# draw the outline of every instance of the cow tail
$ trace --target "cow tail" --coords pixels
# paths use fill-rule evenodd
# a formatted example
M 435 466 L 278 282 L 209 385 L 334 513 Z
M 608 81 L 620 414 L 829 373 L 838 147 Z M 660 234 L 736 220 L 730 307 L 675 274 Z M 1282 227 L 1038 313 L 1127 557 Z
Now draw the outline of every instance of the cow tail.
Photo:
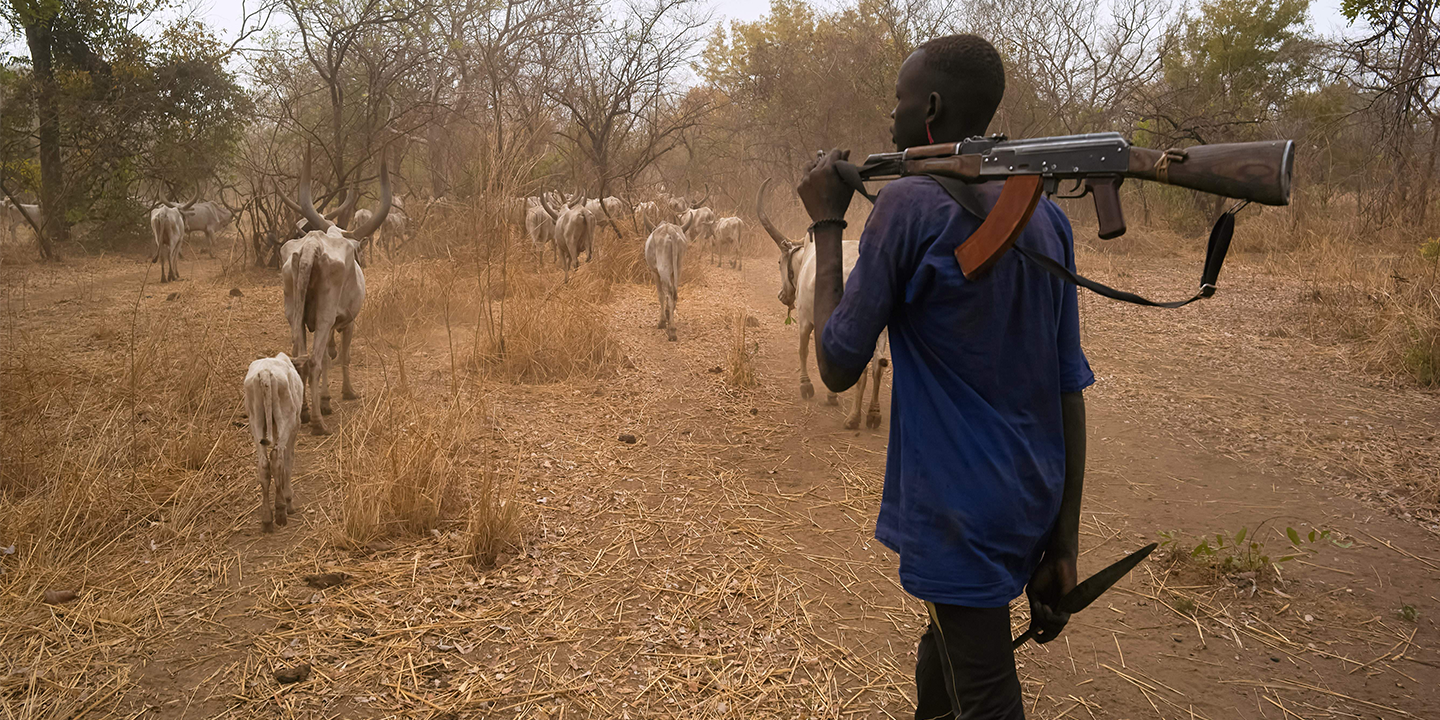
M 307 315 L 308 289 L 315 260 L 317 249 L 314 244 L 307 243 L 299 251 L 300 257 L 297 266 L 297 274 L 295 279 L 296 287 L 296 308 L 299 312 L 299 321 L 303 322 Z
M 264 425 L 263 433 L 259 443 L 263 446 L 273 449 L 275 443 L 274 432 L 276 425 L 274 409 L 274 396 L 275 390 L 272 376 L 266 373 L 259 376 L 262 392 L 262 421 Z

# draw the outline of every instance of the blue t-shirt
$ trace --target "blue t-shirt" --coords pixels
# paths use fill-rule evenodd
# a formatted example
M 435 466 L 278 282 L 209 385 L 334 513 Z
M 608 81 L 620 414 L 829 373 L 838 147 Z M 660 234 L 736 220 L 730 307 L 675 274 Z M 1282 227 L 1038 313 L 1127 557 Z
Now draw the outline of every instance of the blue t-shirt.
M 879 333 L 887 326 L 895 370 L 886 474 L 875 537 L 900 555 L 900 579 L 907 592 L 926 601 L 975 607 L 1000 607 L 1020 594 L 1041 557 L 1060 507 L 1065 477 L 1061 394 L 1080 391 L 1095 381 L 1080 345 L 1076 289 L 1010 251 L 983 278 L 966 281 L 953 251 L 979 227 L 980 219 L 960 207 L 935 180 L 920 176 L 896 180 L 881 191 L 861 237 L 858 259 L 821 341 L 828 360 L 843 367 L 862 368 L 871 358 Z M 1053 202 L 1043 198 L 1017 244 L 1075 267 L 1069 220 Z

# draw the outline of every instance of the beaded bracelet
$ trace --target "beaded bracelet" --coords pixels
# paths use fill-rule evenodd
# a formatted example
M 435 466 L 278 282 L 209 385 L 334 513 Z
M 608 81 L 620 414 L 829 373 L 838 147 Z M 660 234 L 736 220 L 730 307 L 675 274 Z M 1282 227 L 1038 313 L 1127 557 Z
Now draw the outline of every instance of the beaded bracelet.
M 847 221 L 842 218 L 829 218 L 815 221 L 809 226 L 808 231 L 813 234 L 816 230 L 822 226 L 829 225 L 837 225 L 842 230 L 846 229 L 848 225 Z

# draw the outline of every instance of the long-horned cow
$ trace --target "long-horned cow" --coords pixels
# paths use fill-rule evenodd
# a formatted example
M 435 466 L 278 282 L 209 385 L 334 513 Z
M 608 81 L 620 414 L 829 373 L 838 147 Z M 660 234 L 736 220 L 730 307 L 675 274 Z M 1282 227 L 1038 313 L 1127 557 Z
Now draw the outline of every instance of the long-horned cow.
M 290 325 L 294 356 L 306 356 L 306 331 L 313 332 L 314 342 L 301 412 L 302 422 L 312 422 L 313 434 L 329 434 L 322 416 L 331 413 L 328 379 L 329 360 L 338 354 L 333 337 L 337 330 L 341 336 L 338 353 L 343 375 L 342 398 L 349 400 L 358 398 L 349 375 L 349 353 L 356 318 L 361 310 L 365 295 L 365 279 L 357 258 L 362 241 L 378 229 L 388 214 L 391 203 L 391 190 L 384 152 L 380 156 L 381 203 L 369 221 L 348 232 L 321 216 L 312 205 L 310 182 L 310 150 L 308 145 L 298 189 L 298 208 L 313 229 L 301 237 L 289 241 L 281 248 L 285 314 Z M 319 412 L 311 415 L 309 399 L 319 388 Z
M 741 253 L 741 245 L 744 223 L 739 217 L 725 217 L 715 222 L 714 233 L 714 239 L 711 245 L 713 258 L 718 267 L 727 253 L 733 253 L 729 264 L 733 268 L 743 269 L 743 259 Z
M 813 240 L 809 237 L 802 243 L 791 242 L 771 223 L 764 211 L 764 196 L 772 179 L 766 179 L 757 194 L 756 208 L 759 221 L 780 250 L 779 267 L 781 279 L 780 301 L 799 316 L 800 331 L 799 358 L 801 397 L 808 399 L 814 396 L 814 389 L 808 374 L 808 351 L 813 330 L 816 260 Z M 861 375 L 855 386 L 855 401 L 847 416 L 846 427 L 850 429 L 858 428 L 861 408 L 864 403 L 867 376 L 873 375 L 872 396 L 866 422 L 867 428 L 876 429 L 881 423 L 879 396 L 884 370 L 888 363 L 888 333 L 882 333 L 877 343 L 875 354 L 865 373 Z M 859 241 L 847 240 L 842 243 L 844 277 L 848 278 L 858 258 Z M 828 392 L 827 403 L 837 404 L 837 394 Z
M 556 246 L 555 240 L 555 219 L 542 205 L 539 197 L 526 198 L 527 205 L 524 217 L 524 223 L 533 250 L 543 266 L 546 248 Z M 557 246 L 555 252 L 558 260 L 559 250 Z
M 567 283 L 571 269 L 578 269 L 580 252 L 585 251 L 587 263 L 592 259 L 596 222 L 582 200 L 577 196 L 566 203 L 562 210 L 558 212 L 551 207 L 543 192 L 540 198 L 542 206 L 555 223 L 554 236 L 557 252 Z
M 229 209 L 223 205 L 210 201 L 198 201 L 190 204 L 187 208 L 181 211 L 184 216 L 185 228 L 185 233 L 198 232 L 204 232 L 206 239 L 206 249 L 213 256 L 213 249 L 216 234 L 232 220 L 233 215 Z
M 150 263 L 161 262 L 161 283 L 180 279 L 178 272 L 178 262 L 182 243 L 185 237 L 184 211 L 193 205 L 194 201 L 184 206 L 164 204 L 152 209 L 150 219 L 152 231 L 156 247 Z
M 694 223 L 694 211 L 687 211 L 677 219 L 679 223 L 661 222 L 648 236 L 644 250 L 645 259 L 655 276 L 660 312 L 658 328 L 665 329 L 669 340 L 676 341 L 677 337 L 674 321 L 683 257 L 689 243 L 687 235 Z
M 309 360 L 303 357 L 291 358 L 282 352 L 271 358 L 257 359 L 250 364 L 243 386 L 245 406 L 257 453 L 257 477 L 262 491 L 260 511 L 263 531 L 270 532 L 276 524 L 286 526 L 293 502 L 293 493 L 290 482 L 296 436 L 301 422 L 301 408 L 304 397 L 304 383 L 301 376 L 308 370 Z

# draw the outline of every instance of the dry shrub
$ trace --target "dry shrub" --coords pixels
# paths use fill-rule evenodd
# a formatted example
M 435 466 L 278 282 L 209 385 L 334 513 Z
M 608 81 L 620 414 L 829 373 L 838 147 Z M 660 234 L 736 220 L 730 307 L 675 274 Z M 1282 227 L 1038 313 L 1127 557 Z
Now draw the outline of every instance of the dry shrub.
M 752 319 L 745 311 L 741 310 L 731 314 L 728 319 L 730 334 L 730 342 L 727 348 L 727 377 L 730 384 L 738 388 L 750 388 L 755 386 L 757 378 L 755 366 L 755 359 L 759 352 L 759 343 L 749 339 L 747 323 Z
M 140 527 L 177 536 L 193 532 L 200 517 L 251 489 L 247 436 L 230 425 L 239 418 L 239 381 L 249 360 L 237 356 L 229 337 L 229 315 L 205 315 L 182 303 L 161 302 L 58 327 L 34 325 L 14 316 L 5 323 L 11 329 L 0 349 L 0 544 L 16 543 L 22 574 L 33 573 L 31 582 L 81 566 L 88 572 L 99 572 L 93 553 Z M 85 340 L 98 332 L 93 325 L 119 328 L 124 340 L 93 347 Z
M 402 391 L 386 387 L 344 424 L 339 434 L 338 468 L 344 485 L 339 536 L 341 544 L 357 548 L 381 537 L 424 534 L 457 517 L 460 483 L 458 459 L 467 452 L 479 414 L 476 407 L 457 400 L 437 409 Z
M 509 380 L 524 382 L 551 382 L 573 377 L 596 377 L 613 368 L 620 355 L 618 343 L 611 335 L 604 304 L 610 298 L 610 283 L 600 274 L 583 267 L 580 272 L 572 273 L 569 283 L 512 270 L 507 280 L 507 295 L 497 308 L 484 317 L 483 328 L 477 330 L 475 360 L 478 365 Z
M 365 304 L 357 324 L 382 337 L 391 338 L 427 324 L 443 321 L 447 310 L 452 317 L 473 316 L 471 295 L 455 291 L 461 281 L 460 272 L 452 262 L 414 261 L 374 269 L 367 276 L 367 294 Z
M 482 473 L 472 490 L 465 539 L 465 553 L 470 556 L 472 562 L 481 567 L 495 566 L 500 555 L 519 548 L 521 541 L 521 526 L 520 505 L 515 500 L 515 486 L 494 470 Z
M 653 284 L 653 274 L 644 258 L 644 246 L 648 236 L 635 234 L 626 221 L 621 221 L 621 237 L 617 239 L 609 228 L 602 229 L 603 237 L 597 238 L 597 245 L 601 253 L 596 259 L 592 270 L 609 283 L 644 284 Z

